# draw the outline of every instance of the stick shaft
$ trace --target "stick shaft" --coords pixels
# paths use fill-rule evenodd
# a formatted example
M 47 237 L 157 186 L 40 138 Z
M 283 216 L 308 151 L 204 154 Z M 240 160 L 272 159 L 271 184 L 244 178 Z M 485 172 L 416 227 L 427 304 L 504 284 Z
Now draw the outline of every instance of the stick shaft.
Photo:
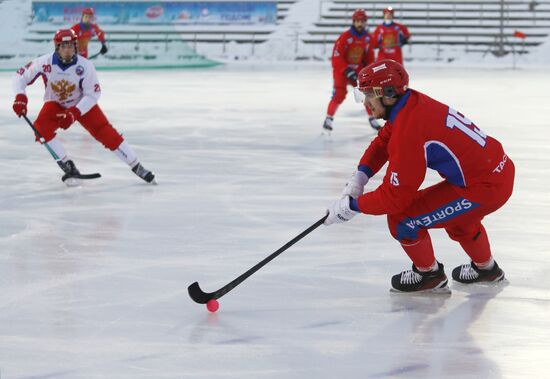
M 276 251 L 261 261 L 241 275 L 215 292 L 210 293 L 206 293 L 201 290 L 197 281 L 188 287 L 189 296 L 197 303 L 205 303 L 212 299 L 218 299 L 230 291 L 256 272 L 272 260 L 317 228 L 322 225 L 328 216 L 327 214 L 297 236 L 288 242 Z
M 44 138 L 36 128 L 32 122 L 26 115 L 22 115 L 22 116 L 28 124 L 31 127 L 35 134 L 39 139 L 41 143 L 45 146 L 48 151 L 56 161 L 60 161 L 61 158 L 59 157 L 58 156 L 48 144 L 45 140 Z

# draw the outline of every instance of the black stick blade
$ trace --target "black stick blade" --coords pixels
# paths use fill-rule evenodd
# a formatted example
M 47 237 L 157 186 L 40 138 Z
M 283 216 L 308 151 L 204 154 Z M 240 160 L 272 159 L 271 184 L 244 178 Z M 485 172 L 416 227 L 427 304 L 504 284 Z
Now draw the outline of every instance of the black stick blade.
M 69 174 L 65 174 L 62 176 L 62 180 L 64 183 L 67 179 L 71 178 L 80 179 L 94 179 L 102 177 L 100 176 L 102 175 L 98 173 L 95 173 L 91 174 L 72 174 L 74 175 Z
M 207 293 L 203 292 L 198 283 L 199 282 L 195 282 L 188 286 L 188 292 L 191 299 L 197 303 L 201 304 L 205 304 L 210 300 L 215 298 L 213 293 Z

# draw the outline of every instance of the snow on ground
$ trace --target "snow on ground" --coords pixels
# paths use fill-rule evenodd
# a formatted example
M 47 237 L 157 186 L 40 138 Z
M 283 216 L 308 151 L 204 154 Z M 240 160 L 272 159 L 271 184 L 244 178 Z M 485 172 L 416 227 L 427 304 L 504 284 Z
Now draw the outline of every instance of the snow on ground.
M 189 299 L 185 288 L 197 279 L 205 291 L 215 290 L 239 275 L 323 216 L 325 207 L 337 197 L 365 147 L 374 136 L 360 106 L 348 98 L 337 114 L 333 136 L 320 136 L 321 124 L 330 94 L 331 74 L 327 66 L 300 64 L 261 66 L 240 64 L 205 70 L 121 72 L 99 72 L 104 95 L 99 102 L 112 122 L 136 150 L 144 165 L 157 173 L 159 186 L 147 185 L 76 125 L 61 134 L 67 149 L 83 172 L 100 171 L 104 177 L 77 188 L 66 188 L 60 181 L 61 172 L 44 148 L 34 142 L 30 128 L 11 113 L 11 73 L 0 73 L 0 169 L 4 177 L 0 198 L 0 368 L 1 378 L 332 378 L 336 377 L 477 378 L 544 377 L 550 370 L 550 292 L 550 225 L 548 104 L 549 70 L 472 69 L 411 67 L 412 86 L 454 106 L 503 143 L 517 170 L 515 193 L 507 205 L 485 221 L 496 259 L 506 272 L 511 285 L 497 288 L 452 286 L 452 296 L 394 296 L 388 292 L 390 276 L 410 267 L 410 262 L 388 234 L 384 217 L 358 216 L 346 225 L 322 226 L 221 299 L 221 309 L 214 315 Z M 458 246 L 438 230 L 432 234 L 439 258 L 448 271 L 467 260 Z M 42 101 L 39 83 L 30 89 L 30 115 L 36 115 Z M 381 181 L 375 177 L 367 187 L 373 190 Z

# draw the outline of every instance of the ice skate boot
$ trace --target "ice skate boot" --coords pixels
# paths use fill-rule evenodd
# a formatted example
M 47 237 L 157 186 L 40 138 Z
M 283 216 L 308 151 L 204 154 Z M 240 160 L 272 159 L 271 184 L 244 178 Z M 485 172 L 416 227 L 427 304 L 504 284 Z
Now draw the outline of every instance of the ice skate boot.
M 453 280 L 463 284 L 480 283 L 494 283 L 504 281 L 506 281 L 504 273 L 495 260 L 494 265 L 491 269 L 481 269 L 476 266 L 474 262 L 469 262 L 471 263 L 461 265 L 453 269 L 452 274 Z
M 138 163 L 131 169 L 134 173 L 145 181 L 152 184 L 157 184 L 154 173 L 146 169 L 139 163 Z
M 81 179 L 78 177 L 82 175 L 81 174 L 72 160 L 68 160 L 59 165 L 65 173 L 62 177 L 62 181 L 69 187 L 81 185 Z
M 450 294 L 447 277 L 445 274 L 443 264 L 438 262 L 438 268 L 436 271 L 424 272 L 420 272 L 413 264 L 411 270 L 404 271 L 392 277 L 392 292 L 416 293 L 421 292 L 429 292 L 445 294 Z
M 370 116 L 369 119 L 369 123 L 371 127 L 375 130 L 380 130 L 382 127 L 378 122 L 376 118 L 372 116 Z
M 323 129 L 329 131 L 329 132 L 333 130 L 333 117 L 327 116 L 324 121 L 323 125 Z

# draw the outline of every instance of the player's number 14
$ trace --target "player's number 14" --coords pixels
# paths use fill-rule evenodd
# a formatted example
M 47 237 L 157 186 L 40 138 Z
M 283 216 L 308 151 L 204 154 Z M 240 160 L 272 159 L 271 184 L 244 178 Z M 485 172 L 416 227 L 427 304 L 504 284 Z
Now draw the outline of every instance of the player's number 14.
M 484 147 L 486 143 L 486 135 L 466 117 L 462 115 L 457 111 L 449 107 L 449 112 L 447 116 L 446 122 L 446 126 L 452 129 L 456 127 L 457 128 L 475 141 L 480 145 Z

